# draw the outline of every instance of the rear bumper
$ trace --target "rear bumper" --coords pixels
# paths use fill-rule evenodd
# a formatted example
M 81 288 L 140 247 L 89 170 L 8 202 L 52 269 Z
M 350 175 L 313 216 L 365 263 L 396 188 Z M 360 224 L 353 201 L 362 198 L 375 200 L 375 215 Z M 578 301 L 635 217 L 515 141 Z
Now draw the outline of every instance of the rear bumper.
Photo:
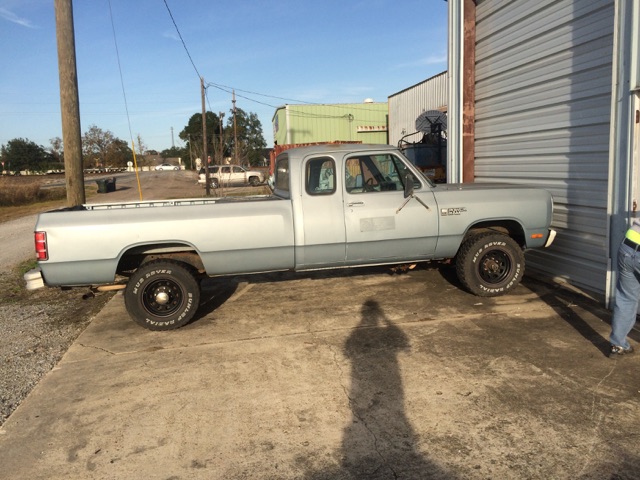
M 35 268 L 22 275 L 26 283 L 26 289 L 32 291 L 30 290 L 34 290 L 45 287 L 43 276 L 40 268 Z

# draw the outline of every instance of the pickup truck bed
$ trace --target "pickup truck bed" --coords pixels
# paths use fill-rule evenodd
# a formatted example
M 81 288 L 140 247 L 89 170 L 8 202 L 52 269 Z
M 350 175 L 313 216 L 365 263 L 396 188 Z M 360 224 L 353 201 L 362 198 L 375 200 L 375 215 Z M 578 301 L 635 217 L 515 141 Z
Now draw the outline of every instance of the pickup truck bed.
M 275 196 L 259 196 L 240 199 L 224 198 L 137 202 L 114 204 L 88 205 L 83 209 L 61 210 L 40 216 L 35 230 L 47 232 L 47 240 L 49 244 L 63 243 L 65 238 L 73 238 L 75 248 L 61 250 L 46 266 L 46 284 L 52 286 L 81 286 L 112 283 L 121 259 L 134 256 L 167 255 L 185 251 L 199 251 L 202 268 L 210 275 L 254 272 L 293 268 L 293 242 L 291 202 Z M 156 210 L 162 212 L 162 222 L 157 221 Z M 190 231 L 189 239 L 185 239 L 184 231 Z

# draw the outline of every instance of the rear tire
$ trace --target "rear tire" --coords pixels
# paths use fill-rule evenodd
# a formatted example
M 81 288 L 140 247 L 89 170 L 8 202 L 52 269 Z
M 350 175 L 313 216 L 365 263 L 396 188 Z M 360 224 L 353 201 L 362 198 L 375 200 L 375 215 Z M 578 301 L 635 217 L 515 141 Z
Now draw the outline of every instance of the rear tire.
M 258 178 L 254 176 L 251 176 L 249 180 L 250 185 L 255 187 L 256 186 L 260 185 L 258 184 L 260 183 Z
M 457 276 L 467 290 L 478 296 L 485 297 L 499 296 L 509 292 L 517 287 L 523 277 L 525 266 L 524 254 L 522 248 L 510 237 L 504 234 L 486 232 L 468 238 L 461 246 L 457 256 L 456 267 Z
M 219 180 L 216 178 L 212 178 L 211 181 L 211 187 L 215 189 L 219 188 Z
M 164 260 L 160 259 L 144 264 L 134 272 L 127 284 L 124 294 L 125 305 L 130 316 L 139 325 L 150 330 L 161 331 L 176 329 L 189 323 L 198 309 L 200 296 L 200 287 L 193 270 L 189 265 L 171 260 Z

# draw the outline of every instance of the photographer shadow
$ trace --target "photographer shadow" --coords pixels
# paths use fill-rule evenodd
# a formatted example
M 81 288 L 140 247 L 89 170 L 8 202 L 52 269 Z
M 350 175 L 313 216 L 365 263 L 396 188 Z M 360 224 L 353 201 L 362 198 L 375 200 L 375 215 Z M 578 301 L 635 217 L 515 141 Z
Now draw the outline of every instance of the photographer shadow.
M 351 417 L 343 431 L 342 446 L 339 452 L 340 465 L 305 475 L 306 479 L 396 479 L 448 479 L 453 478 L 424 456 L 418 449 L 419 437 L 414 430 L 405 411 L 405 399 L 399 355 L 410 350 L 409 339 L 402 330 L 388 319 L 376 301 L 368 300 L 362 305 L 360 322 L 345 342 L 344 353 L 351 363 L 351 378 L 348 399 Z

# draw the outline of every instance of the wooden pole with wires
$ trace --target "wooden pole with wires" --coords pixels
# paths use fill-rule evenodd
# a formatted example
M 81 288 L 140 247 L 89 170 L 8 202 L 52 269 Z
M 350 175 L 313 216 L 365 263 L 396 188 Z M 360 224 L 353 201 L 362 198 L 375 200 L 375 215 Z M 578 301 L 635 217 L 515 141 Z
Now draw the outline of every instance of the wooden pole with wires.
M 235 90 L 233 90 L 233 101 L 232 99 L 233 107 L 233 117 L 234 139 L 234 164 L 238 166 L 238 152 L 237 133 L 236 110 L 236 105 Z
M 220 112 L 219 115 L 219 150 L 218 165 L 222 165 L 225 163 L 224 160 L 224 139 L 223 126 L 224 112 Z
M 76 60 L 72 0 L 54 0 L 54 6 L 56 21 L 56 31 L 58 58 L 62 127 L 67 203 L 69 207 L 82 205 L 86 200 L 84 186 L 84 179 L 82 161 L 82 146 Z
M 206 117 L 205 94 L 204 80 L 201 76 L 201 89 L 202 111 L 202 120 L 203 142 L 203 160 L 205 164 L 205 186 L 206 196 L 210 195 L 209 168 L 208 156 L 207 137 Z

